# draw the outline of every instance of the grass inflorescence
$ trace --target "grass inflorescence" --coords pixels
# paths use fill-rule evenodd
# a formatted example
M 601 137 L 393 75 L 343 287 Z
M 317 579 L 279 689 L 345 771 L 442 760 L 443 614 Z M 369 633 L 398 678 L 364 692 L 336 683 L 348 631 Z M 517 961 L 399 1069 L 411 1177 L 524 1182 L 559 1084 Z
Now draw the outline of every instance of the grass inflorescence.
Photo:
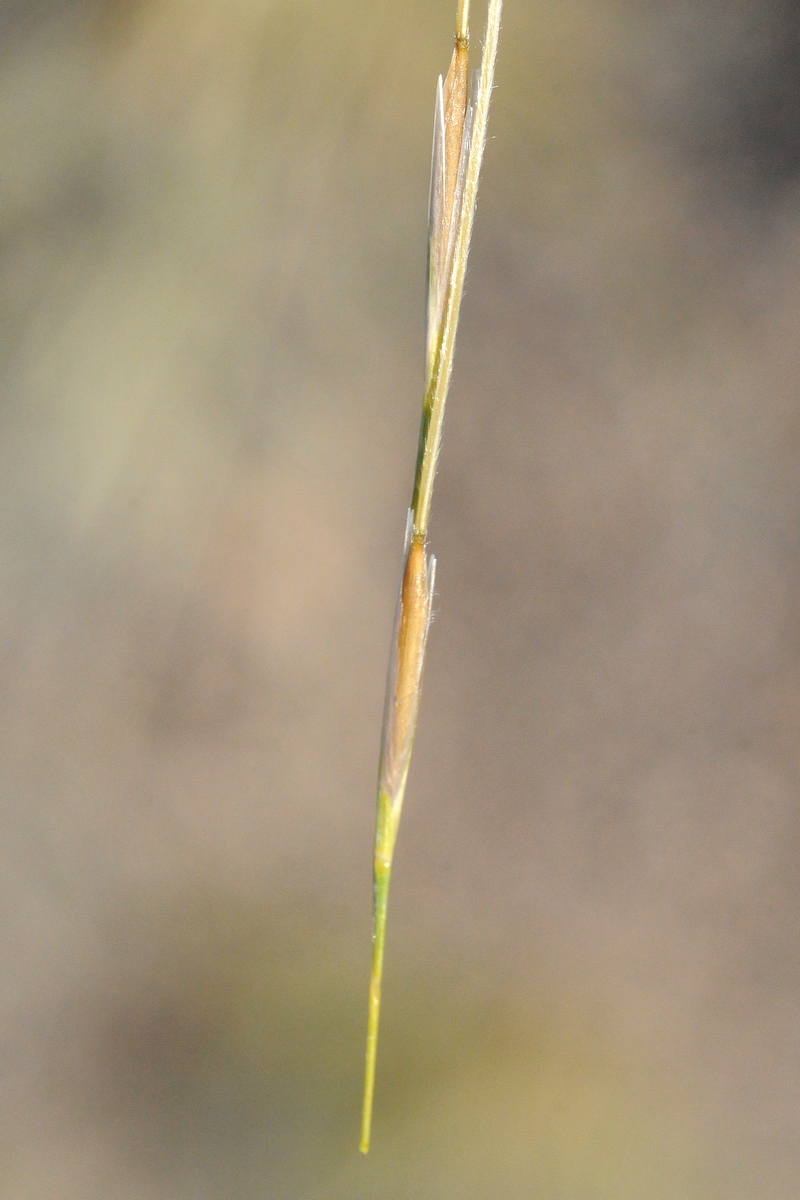
M 457 329 L 487 127 L 503 0 L 489 0 L 484 48 L 474 95 L 470 95 L 469 62 L 469 0 L 458 0 L 454 51 L 446 78 L 437 80 L 429 212 L 428 287 L 426 322 L 426 377 L 418 452 L 411 507 L 408 516 L 403 574 L 397 607 L 387 683 L 379 771 L 374 861 L 374 914 L 365 1079 L 360 1149 L 366 1154 L 370 1143 L 387 907 L 393 855 L 407 779 L 417 718 L 435 575 L 435 560 L 426 547 L 435 472 L 440 445 L 444 410 L 451 377 Z

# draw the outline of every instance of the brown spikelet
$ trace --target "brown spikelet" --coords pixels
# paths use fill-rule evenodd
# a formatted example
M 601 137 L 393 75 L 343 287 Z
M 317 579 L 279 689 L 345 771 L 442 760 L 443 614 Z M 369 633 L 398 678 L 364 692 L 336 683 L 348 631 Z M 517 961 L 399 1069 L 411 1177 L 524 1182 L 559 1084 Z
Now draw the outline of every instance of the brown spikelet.
M 393 682 L 388 697 L 381 770 L 381 785 L 391 803 L 393 810 L 398 811 L 401 804 L 419 703 L 422 671 L 431 605 L 432 568 L 426 559 L 424 539 L 415 535 L 409 543 L 400 593 L 395 634 Z
M 407 719 L 413 712 L 411 705 L 418 691 L 429 615 L 429 599 L 427 569 L 424 543 L 421 537 L 415 535 L 410 544 L 403 578 L 401 596 L 401 617 L 398 633 L 398 663 L 395 696 L 397 708 L 398 740 L 404 744 L 408 735 Z

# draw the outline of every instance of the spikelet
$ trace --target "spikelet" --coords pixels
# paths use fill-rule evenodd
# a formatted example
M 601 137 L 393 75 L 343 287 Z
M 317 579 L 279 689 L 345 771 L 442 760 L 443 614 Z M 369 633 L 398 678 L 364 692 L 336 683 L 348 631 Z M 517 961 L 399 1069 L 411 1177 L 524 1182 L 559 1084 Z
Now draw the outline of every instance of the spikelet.
M 405 565 L 397 605 L 387 684 L 379 774 L 379 788 L 389 798 L 398 820 L 410 759 L 419 703 L 424 656 L 431 613 L 436 560 L 431 556 L 426 559 L 423 539 L 412 534 L 411 517 L 409 512 L 405 554 Z

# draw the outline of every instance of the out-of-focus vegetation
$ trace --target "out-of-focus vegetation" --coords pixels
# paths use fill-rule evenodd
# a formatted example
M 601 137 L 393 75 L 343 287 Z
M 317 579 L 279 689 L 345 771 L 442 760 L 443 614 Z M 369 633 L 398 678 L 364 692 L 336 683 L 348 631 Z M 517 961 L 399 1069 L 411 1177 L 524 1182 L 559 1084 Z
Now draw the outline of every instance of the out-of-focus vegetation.
M 800 20 L 788 2 L 507 0 L 492 124 L 434 517 L 439 589 L 414 767 L 397 856 L 373 1154 L 356 1154 L 369 939 L 375 744 L 420 400 L 427 184 L 434 80 L 450 58 L 453 4 L 373 0 L 6 0 L 0 7 L 0 623 L 2 854 L 3 1197 L 113 1200 L 404 1197 L 548 1200 L 794 1200 L 798 1170 L 798 603 L 800 304 Z

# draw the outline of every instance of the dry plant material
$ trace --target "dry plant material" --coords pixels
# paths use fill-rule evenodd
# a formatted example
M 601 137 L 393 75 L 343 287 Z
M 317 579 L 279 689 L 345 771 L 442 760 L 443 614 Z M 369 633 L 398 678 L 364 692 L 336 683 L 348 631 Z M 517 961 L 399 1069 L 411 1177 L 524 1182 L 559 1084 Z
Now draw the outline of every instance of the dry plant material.
M 439 77 L 436 96 L 429 217 L 429 250 L 426 352 L 426 381 L 412 503 L 407 522 L 404 569 L 397 607 L 388 676 L 379 771 L 374 859 L 374 914 L 365 1079 L 360 1149 L 366 1154 L 370 1144 L 387 906 L 392 860 L 416 728 L 427 634 L 430 622 L 436 560 L 427 554 L 427 535 L 434 477 L 440 442 L 444 409 L 451 375 L 457 327 L 485 141 L 503 0 L 489 0 L 484 49 L 474 97 L 469 96 L 469 0 L 459 0 L 453 57 L 444 83 Z

